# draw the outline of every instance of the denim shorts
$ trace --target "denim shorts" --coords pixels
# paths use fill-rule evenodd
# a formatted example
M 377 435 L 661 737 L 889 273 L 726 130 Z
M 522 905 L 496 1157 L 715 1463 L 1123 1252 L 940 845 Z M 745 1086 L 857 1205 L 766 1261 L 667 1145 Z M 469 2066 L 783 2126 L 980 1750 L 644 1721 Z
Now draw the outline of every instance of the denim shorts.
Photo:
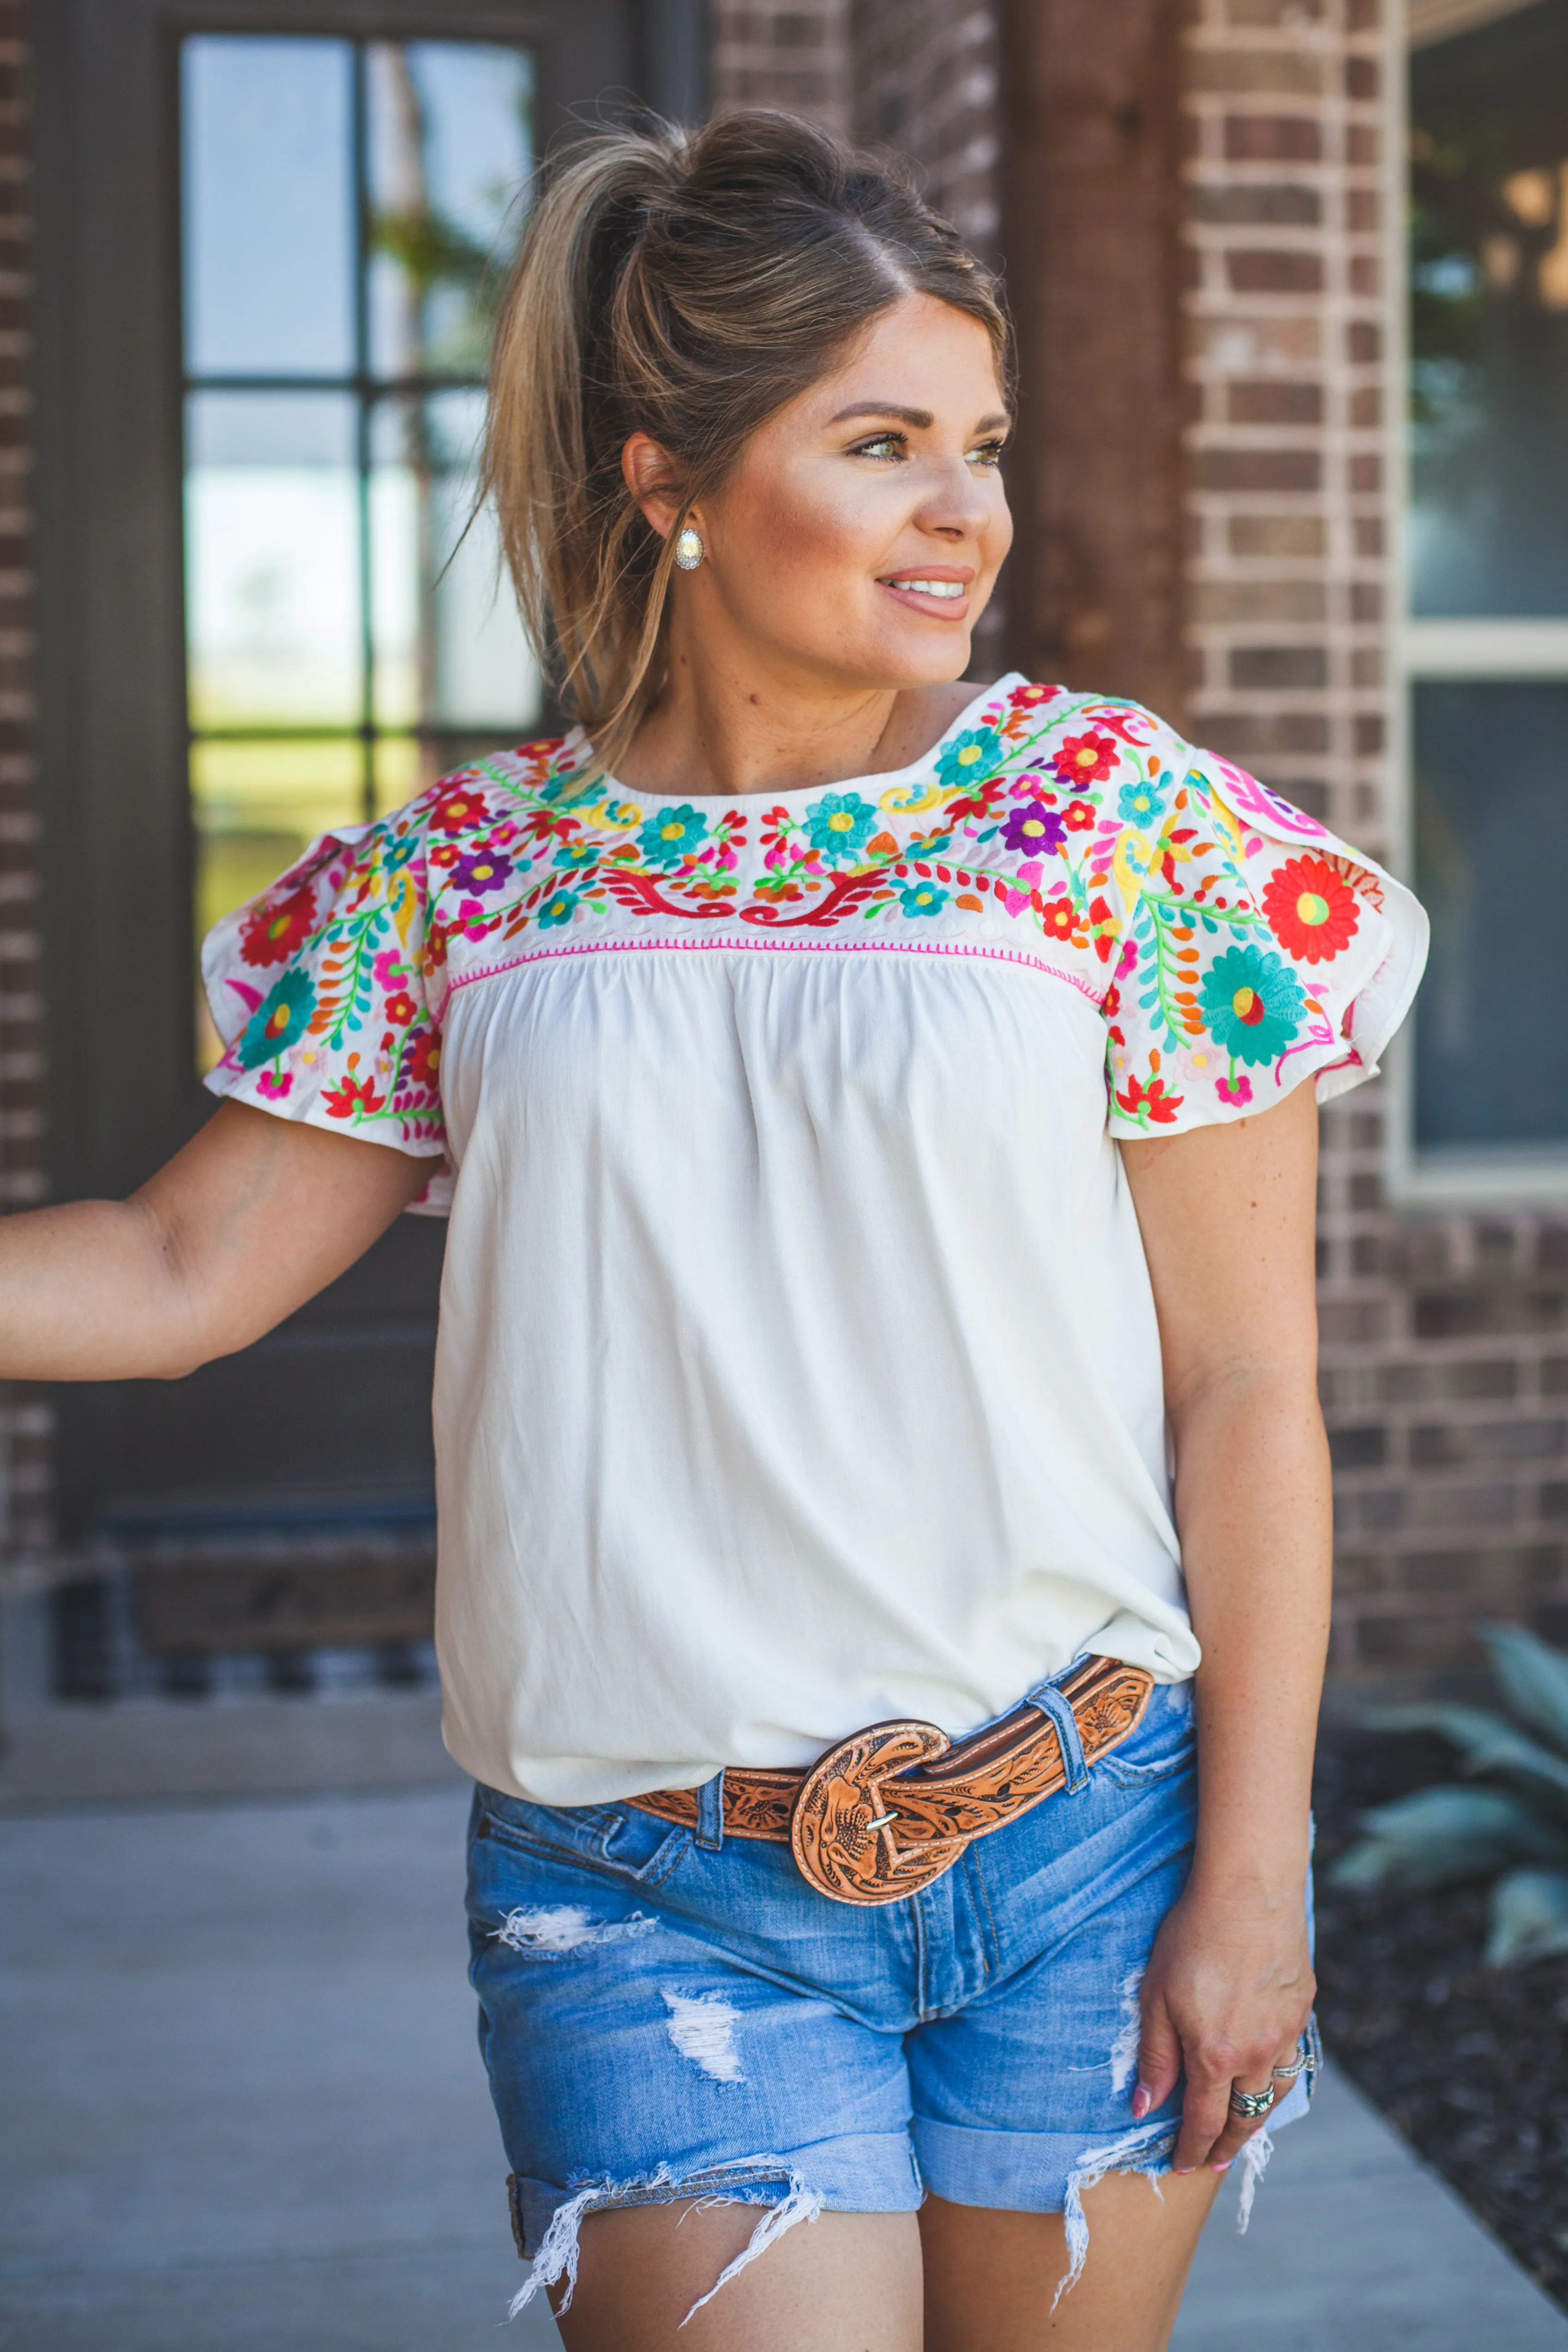
M 786 1844 L 731 1838 L 706 1851 L 694 1833 L 623 1805 L 551 1809 L 479 1787 L 470 1840 L 469 1927 L 482 2050 L 510 2167 L 513 2226 L 535 2287 L 575 2276 L 577 2230 L 587 2213 L 629 2205 L 717 2197 L 766 2207 L 744 2262 L 791 2224 L 821 2210 L 909 2211 L 928 2190 L 956 2204 L 1064 2214 L 1075 2269 L 1087 2244 L 1081 2193 L 1109 2170 L 1167 2170 L 1180 2113 L 1181 2087 L 1141 2125 L 1132 2122 L 1140 1982 L 1158 1927 L 1186 1882 L 1197 1810 L 1190 1685 L 1157 1687 L 1138 1729 L 1087 1777 L 981 1841 L 930 1887 L 883 1908 L 827 1901 L 802 1880 Z M 1311 2077 L 1300 2078 L 1270 2121 L 1275 2126 L 1305 2111 Z M 1252 2144 L 1249 2191 L 1265 2151 Z

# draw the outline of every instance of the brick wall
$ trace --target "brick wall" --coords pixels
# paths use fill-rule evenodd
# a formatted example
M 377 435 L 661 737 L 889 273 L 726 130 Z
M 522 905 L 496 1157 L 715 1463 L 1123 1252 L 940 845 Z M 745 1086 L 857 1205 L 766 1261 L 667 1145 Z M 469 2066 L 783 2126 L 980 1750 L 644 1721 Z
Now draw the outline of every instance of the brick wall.
M 27 13 L 17 0 L 0 0 L 0 1208 L 24 1207 L 42 1200 L 46 1192 L 42 1099 L 43 1062 L 38 939 L 36 925 L 37 819 L 34 797 L 32 661 L 30 306 L 31 289 Z M 9 1549 L 26 1551 L 46 1544 L 50 1531 L 49 1440 L 52 1423 L 47 1406 L 14 1388 L 0 1394 L 0 1523 Z
M 1383 284 L 1389 96 L 1380 0 L 1186 0 L 1184 62 L 1186 307 L 1187 709 L 1169 713 L 1377 856 L 1393 856 L 1392 709 L 1386 664 L 1386 415 L 1400 392 L 1386 377 L 1399 289 Z M 1340 1674 L 1426 1672 L 1472 1661 L 1469 1624 L 1479 1613 L 1525 1617 L 1558 1639 L 1568 1637 L 1568 1218 L 1396 1214 L 1384 1197 L 1385 1090 L 1373 1087 L 1325 1116 L 1321 1234 L 1323 1395 L 1336 1461 L 1339 1528 L 1334 1664 Z M 1001 0 L 946 12 L 883 0 L 853 0 L 851 26 L 856 134 L 898 142 L 923 162 L 935 194 L 981 243 L 995 204 L 997 139 L 987 116 Z
M 737 0 L 715 0 L 710 17 L 709 82 L 713 106 L 768 105 L 798 112 L 842 132 L 849 129 L 848 46 L 848 0 L 796 0 L 790 5 L 737 5 Z
M 1397 587 L 1385 570 L 1385 410 L 1401 395 L 1385 371 L 1400 291 L 1383 285 L 1387 110 L 1379 0 L 1194 0 L 1187 37 L 1189 325 L 1193 729 L 1380 856 L 1396 851 L 1384 616 Z M 1568 1625 L 1568 1223 L 1539 1218 L 1394 1214 L 1383 1189 L 1385 1098 L 1380 1087 L 1358 1093 L 1325 1118 L 1321 1232 L 1323 1395 L 1337 1465 L 1336 1665 L 1341 1672 L 1404 1673 L 1467 1664 L 1475 1615 L 1523 1617 L 1561 1639 Z

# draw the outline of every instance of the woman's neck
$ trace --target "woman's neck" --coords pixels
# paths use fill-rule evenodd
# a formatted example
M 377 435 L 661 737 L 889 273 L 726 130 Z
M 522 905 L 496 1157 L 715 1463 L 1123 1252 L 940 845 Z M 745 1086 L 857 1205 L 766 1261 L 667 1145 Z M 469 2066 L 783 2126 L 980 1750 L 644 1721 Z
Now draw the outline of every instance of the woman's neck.
M 769 678 L 756 669 L 731 672 L 708 661 L 694 662 L 675 647 L 663 691 L 619 766 L 620 780 L 635 791 L 736 796 L 830 785 L 850 778 L 894 772 L 915 761 L 936 742 L 978 690 L 973 684 L 946 683 L 895 688 L 861 688 L 807 678 Z

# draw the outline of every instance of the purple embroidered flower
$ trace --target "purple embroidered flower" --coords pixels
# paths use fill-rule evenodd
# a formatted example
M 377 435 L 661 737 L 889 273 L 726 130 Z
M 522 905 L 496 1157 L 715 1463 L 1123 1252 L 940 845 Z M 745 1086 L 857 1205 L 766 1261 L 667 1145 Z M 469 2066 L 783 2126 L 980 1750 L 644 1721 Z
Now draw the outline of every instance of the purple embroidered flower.
M 480 847 L 467 851 L 455 861 L 450 869 L 450 879 L 457 887 L 477 896 L 501 888 L 511 875 L 513 862 L 494 849 Z
M 1021 802 L 1009 812 L 1002 828 L 1003 844 L 1009 849 L 1026 856 L 1040 856 L 1059 851 L 1065 837 L 1065 825 L 1061 814 L 1047 807 L 1043 800 L 1033 796 Z

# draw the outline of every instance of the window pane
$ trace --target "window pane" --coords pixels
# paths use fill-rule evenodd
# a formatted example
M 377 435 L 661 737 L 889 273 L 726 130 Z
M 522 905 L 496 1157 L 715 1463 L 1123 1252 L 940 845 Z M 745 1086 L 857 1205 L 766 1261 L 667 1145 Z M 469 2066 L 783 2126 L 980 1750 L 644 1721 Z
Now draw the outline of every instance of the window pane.
M 186 501 L 188 662 L 191 723 L 197 729 L 358 724 L 361 715 L 359 479 L 355 463 L 356 408 L 350 394 L 201 393 L 188 402 Z
M 183 54 L 186 365 L 190 373 L 346 373 L 354 368 L 352 52 L 347 43 L 324 39 L 203 36 L 186 40 Z
M 503 740 L 528 728 L 539 709 L 539 680 L 525 640 L 490 514 L 472 519 L 475 453 L 483 419 L 483 395 L 476 391 L 382 402 L 373 415 L 371 499 L 376 719 L 379 725 L 495 730 Z
M 204 742 L 193 746 L 191 770 L 196 861 L 195 927 L 198 942 L 221 915 L 261 890 L 300 856 L 318 834 L 361 821 L 362 753 L 357 739 L 316 741 Z M 210 1068 L 221 1048 L 199 989 L 198 1056 L 201 1068 Z
M 1416 820 L 1416 889 L 1432 916 L 1433 961 L 1416 1008 L 1416 1141 L 1437 1147 L 1562 1143 L 1568 1139 L 1568 946 L 1560 904 L 1560 877 L 1568 862 L 1568 781 L 1564 777 L 1564 746 L 1568 744 L 1568 684 L 1429 682 L 1416 687 L 1414 740 Z
M 1416 49 L 1411 66 L 1413 493 L 1411 548 L 1413 610 L 1423 615 L 1543 615 L 1568 613 L 1568 0 L 1538 0 L 1466 34 Z
M 498 297 L 517 236 L 522 192 L 532 167 L 532 65 L 524 53 L 481 44 L 418 43 L 374 45 L 367 53 L 371 242 L 370 309 L 372 368 L 381 375 L 483 373 Z

